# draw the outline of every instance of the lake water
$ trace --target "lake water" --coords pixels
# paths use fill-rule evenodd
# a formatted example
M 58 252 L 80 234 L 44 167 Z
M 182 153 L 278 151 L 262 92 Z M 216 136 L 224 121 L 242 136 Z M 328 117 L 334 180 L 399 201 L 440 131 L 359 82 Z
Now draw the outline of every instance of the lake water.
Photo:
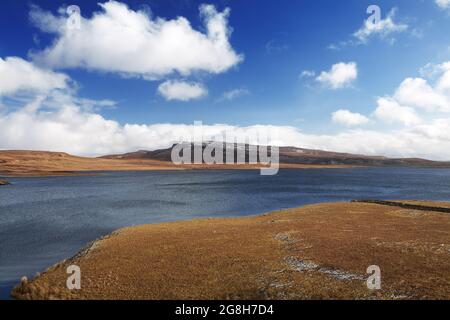
M 344 169 L 282 170 L 277 176 L 260 176 L 258 171 L 196 171 L 174 172 L 109 172 L 99 176 L 32 178 L 10 178 L 13 185 L 0 187 L 0 299 L 8 299 L 11 288 L 25 275 L 29 277 L 53 264 L 74 254 L 89 242 L 116 229 L 126 226 L 205 217 L 222 217 L 251 215 L 313 203 L 343 201 L 366 198 L 377 199 L 418 199 L 450 201 L 450 169 L 378 168 Z

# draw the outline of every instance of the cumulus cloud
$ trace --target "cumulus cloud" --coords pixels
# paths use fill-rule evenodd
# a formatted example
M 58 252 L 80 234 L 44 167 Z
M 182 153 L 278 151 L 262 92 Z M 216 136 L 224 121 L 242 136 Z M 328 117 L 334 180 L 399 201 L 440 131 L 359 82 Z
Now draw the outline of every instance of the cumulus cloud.
M 229 8 L 219 13 L 213 5 L 200 5 L 200 14 L 205 32 L 195 30 L 186 18 L 181 17 L 171 20 L 149 16 L 145 11 L 134 11 L 125 4 L 111 0 L 107 3 L 98 3 L 102 10 L 94 13 L 91 18 L 80 17 L 79 28 L 69 27 L 63 11 L 57 16 L 33 6 L 30 16 L 33 23 L 42 30 L 56 35 L 52 45 L 44 50 L 31 53 L 32 58 L 39 63 L 56 68 L 81 68 L 106 72 L 113 72 L 129 76 L 139 76 L 149 79 L 160 78 L 175 73 L 179 73 L 185 76 L 197 71 L 219 74 L 237 65 L 243 60 L 243 56 L 234 51 L 229 41 L 231 30 L 228 24 Z
M 441 70 L 441 73 L 438 80 L 436 84 L 436 90 L 449 96 L 450 96 L 450 62 L 446 62 L 438 66 L 438 69 Z
M 334 89 L 339 89 L 350 85 L 353 81 L 357 79 L 358 71 L 356 62 L 343 63 L 345 62 L 339 62 L 341 63 L 334 64 L 329 71 L 323 71 L 316 79 L 317 81 Z
M 158 91 L 165 99 L 169 101 L 174 100 L 183 101 L 187 101 L 201 98 L 207 95 L 208 93 L 207 89 L 200 83 L 193 83 L 181 81 L 173 81 L 169 80 L 159 85 Z
M 143 149 L 152 149 L 166 148 L 179 141 L 192 141 L 194 134 L 194 124 L 121 124 L 116 121 L 108 119 L 92 110 L 85 108 L 80 104 L 80 100 L 70 95 L 53 93 L 48 95 L 36 97 L 18 109 L 13 109 L 8 112 L 0 112 L 0 126 L 2 130 L 0 137 L 0 149 L 22 149 L 63 151 L 78 155 L 88 155 L 92 156 L 133 151 Z M 203 130 L 205 140 L 210 140 L 220 135 L 226 130 L 232 130 L 237 138 L 244 140 L 252 132 L 264 135 L 272 131 L 275 138 L 272 142 L 278 145 L 283 141 L 276 138 L 296 131 L 293 127 L 255 126 L 243 127 L 218 124 L 216 125 L 204 125 Z M 249 143 L 258 143 L 255 139 Z
M 395 15 L 397 10 L 394 7 L 388 14 L 385 19 L 381 19 L 375 23 L 369 19 L 365 21 L 362 27 L 352 35 L 361 42 L 366 43 L 370 38 L 374 36 L 378 36 L 384 38 L 394 33 L 404 32 L 408 29 L 408 25 L 394 22 Z
M 40 89 L 25 97 L 26 102 L 19 98 L 20 106 L 8 104 L 9 100 L 3 103 L 0 109 L 0 149 L 22 149 L 63 151 L 78 155 L 86 155 L 93 156 L 134 151 L 140 149 L 156 149 L 169 147 L 173 143 L 181 140 L 192 141 L 194 130 L 194 124 L 137 124 L 129 123 L 123 124 L 102 115 L 93 106 L 110 106 L 115 104 L 108 100 L 95 101 L 77 97 L 75 88 L 68 87 L 60 89 L 58 84 L 55 89 Z M 394 123 L 399 122 L 404 125 L 395 129 L 376 130 L 358 129 L 346 129 L 335 134 L 309 134 L 291 126 L 273 126 L 267 125 L 239 126 L 222 124 L 204 125 L 203 130 L 205 140 L 211 140 L 227 130 L 232 130 L 237 138 L 254 137 L 255 132 L 263 136 L 270 133 L 271 145 L 301 147 L 314 149 L 375 155 L 384 155 L 396 157 L 422 157 L 439 160 L 450 160 L 450 118 L 442 114 L 429 120 L 419 119 L 415 108 L 399 104 L 395 96 L 380 98 L 374 116 L 378 119 Z M 430 87 L 441 92 L 448 92 L 446 64 L 442 64 L 442 72 Z M 18 67 L 16 76 L 20 79 L 29 71 Z M 341 113 L 351 117 L 363 119 L 350 112 Z M 422 108 L 422 112 L 433 112 Z M 258 143 L 255 139 L 249 143 Z M 35 67 L 30 63 L 31 68 Z
M 406 125 L 420 123 L 418 112 L 425 112 L 430 115 L 434 113 L 450 113 L 450 63 L 447 62 L 439 65 L 426 65 L 427 72 L 421 72 L 436 79 L 431 82 L 424 78 L 407 78 L 401 82 L 392 97 L 386 97 L 378 100 L 378 108 L 375 114 L 381 119 L 387 119 L 391 122 L 400 122 Z
M 5 59 L 0 58 L 0 97 L 6 95 L 10 95 L 22 92 L 44 93 L 54 89 L 62 89 L 67 87 L 69 79 L 69 77 L 64 74 L 55 72 L 37 67 L 29 62 L 17 57 L 8 57 Z
M 436 78 L 433 83 L 423 78 L 407 78 L 403 80 L 392 96 L 388 96 L 378 99 L 377 103 L 377 107 L 373 115 L 380 120 L 389 123 L 399 123 L 405 126 L 414 126 L 421 125 L 421 127 L 431 129 L 425 123 L 420 114 L 425 114 L 428 118 L 437 117 L 450 113 L 450 62 L 432 66 L 427 64 L 425 74 Z
M 332 113 L 332 121 L 335 123 L 347 126 L 358 126 L 366 124 L 369 122 L 369 119 L 365 116 L 359 113 L 355 113 L 348 110 L 342 109 L 339 110 Z
M 406 78 L 401 84 L 393 97 L 400 103 L 408 106 L 420 108 L 431 111 L 437 110 L 444 112 L 450 112 L 450 96 L 446 95 L 444 91 L 446 79 L 441 78 L 442 88 L 439 86 L 433 88 L 425 79 L 419 78 Z M 448 75 L 450 75 L 450 71 L 448 71 Z
M 404 125 L 409 126 L 419 124 L 423 121 L 421 119 L 413 108 L 406 106 L 402 106 L 396 101 L 392 99 L 388 98 L 379 98 L 377 102 L 377 107 L 374 114 L 377 118 L 385 122 L 390 123 L 400 123 Z
M 96 156 L 105 154 L 129 152 L 141 149 L 151 150 L 165 148 L 178 141 L 192 141 L 194 130 L 194 124 L 123 124 L 105 117 L 91 107 L 92 100 L 75 97 L 72 90 L 53 90 L 45 94 L 38 94 L 19 108 L 4 106 L 0 111 L 0 149 L 24 149 L 58 151 L 63 151 L 78 155 Z M 369 130 L 345 130 L 333 135 L 307 134 L 296 128 L 288 126 L 255 125 L 246 127 L 222 124 L 204 125 L 203 130 L 205 140 L 211 140 L 220 135 L 226 130 L 230 130 L 241 140 L 247 137 L 254 137 L 255 132 L 263 136 L 270 133 L 271 145 L 286 146 L 293 146 L 334 151 L 401 157 L 424 157 L 432 159 L 450 160 L 450 118 L 438 118 L 429 122 L 421 121 L 408 121 L 409 126 L 399 129 L 384 132 Z M 396 113 L 395 107 L 387 106 L 386 114 Z M 106 100 L 97 103 L 104 105 L 111 105 Z M 249 143 L 258 143 L 255 139 Z
M 442 118 L 450 112 L 450 63 L 448 62 L 438 65 L 427 65 L 426 70 L 423 74 L 436 78 L 433 83 L 423 78 L 407 78 L 403 80 L 392 96 L 388 96 L 382 97 L 377 100 L 377 106 L 373 114 L 377 119 L 390 124 L 401 124 L 404 126 L 417 129 L 419 128 L 422 133 L 434 131 L 431 125 L 427 124 L 423 118 L 431 118 L 432 124 L 440 123 L 448 118 Z
M 435 0 L 435 3 L 442 9 L 449 9 L 450 7 L 450 0 Z
M 63 151 L 78 155 L 86 155 L 93 156 L 134 151 L 141 149 L 150 150 L 169 147 L 172 143 L 182 140 L 190 142 L 195 128 L 193 124 L 121 124 L 80 106 L 70 97 L 38 97 L 22 108 L 8 112 L 0 112 L 0 126 L 2 130 L 0 137 L 0 149 L 23 149 Z M 450 119 L 436 119 L 431 122 L 419 124 L 411 127 L 384 132 L 369 130 L 348 130 L 332 135 L 307 134 L 294 127 L 259 125 L 245 127 L 219 124 L 203 126 L 205 141 L 220 135 L 226 130 L 232 130 L 237 137 L 246 138 L 250 133 L 258 132 L 264 135 L 271 131 L 272 145 L 293 146 L 333 151 L 402 157 L 424 157 L 432 159 L 450 160 Z M 47 105 L 59 105 L 57 109 Z

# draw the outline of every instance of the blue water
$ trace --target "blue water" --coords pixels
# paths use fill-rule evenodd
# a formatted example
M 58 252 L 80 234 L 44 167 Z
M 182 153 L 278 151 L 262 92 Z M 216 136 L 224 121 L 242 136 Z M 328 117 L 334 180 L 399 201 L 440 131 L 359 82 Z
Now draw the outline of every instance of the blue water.
M 11 288 L 24 275 L 29 277 L 55 263 L 74 254 L 89 242 L 118 228 L 141 224 L 206 217 L 242 216 L 262 213 L 274 210 L 321 202 L 345 201 L 364 198 L 381 199 L 405 199 L 450 200 L 450 169 L 373 168 L 347 169 L 283 170 L 276 176 L 260 176 L 258 171 L 197 171 L 175 172 L 113 172 L 98 176 L 34 178 L 10 178 L 13 185 L 0 187 L 0 299 L 8 299 Z

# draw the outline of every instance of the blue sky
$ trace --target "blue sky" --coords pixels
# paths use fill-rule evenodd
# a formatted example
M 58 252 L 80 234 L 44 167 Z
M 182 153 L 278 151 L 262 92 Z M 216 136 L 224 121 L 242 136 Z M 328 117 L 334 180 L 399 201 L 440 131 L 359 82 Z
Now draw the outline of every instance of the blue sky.
M 417 132 L 419 126 L 434 126 L 433 120 L 448 120 L 443 107 L 437 111 L 423 112 L 427 107 L 407 105 L 400 101 L 400 108 L 410 108 L 420 120 L 412 121 L 407 109 L 398 109 L 400 117 L 406 113 L 409 118 L 393 119 L 380 109 L 380 96 L 391 99 L 406 78 L 424 79 L 432 88 L 443 72 L 439 67 L 450 60 L 450 19 L 448 2 L 399 0 L 395 1 L 369 1 L 357 0 L 335 1 L 324 0 L 282 1 L 230 0 L 204 2 L 183 0 L 159 1 L 123 1 L 131 12 L 146 11 L 151 20 L 160 17 L 170 21 L 182 16 L 190 22 L 192 31 L 205 34 L 207 30 L 199 12 L 199 6 L 204 3 L 213 4 L 218 14 L 230 8 L 227 25 L 228 52 L 240 57 L 239 61 L 231 62 L 218 72 L 206 67 L 201 70 L 191 68 L 187 74 L 181 74 L 177 70 L 152 77 L 138 73 L 127 74 L 93 64 L 89 68 L 82 64 L 69 65 L 58 59 L 38 54 L 51 47 L 61 38 L 61 34 L 49 33 L 30 19 L 30 10 L 38 10 L 42 17 L 44 12 L 55 17 L 67 17 L 57 12 L 59 8 L 74 4 L 79 6 L 85 22 L 91 20 L 94 12 L 100 14 L 105 11 L 93 1 L 2 1 L 0 13 L 0 58 L 19 57 L 39 68 L 70 77 L 72 98 L 115 101 L 114 106 L 97 107 L 89 112 L 115 122 L 119 125 L 191 124 L 198 119 L 209 125 L 220 124 L 242 127 L 259 125 L 288 126 L 310 136 L 297 145 L 311 147 L 316 143 L 321 148 L 405 156 L 425 156 L 431 158 L 441 158 L 438 149 L 420 150 L 422 143 L 410 151 L 407 140 L 398 142 L 403 148 L 401 152 L 380 147 L 383 143 L 377 138 L 367 148 L 362 148 L 363 142 L 351 147 L 346 146 L 347 139 L 328 145 L 321 136 L 337 136 L 361 130 L 369 136 L 374 132 L 387 136 L 391 134 Z M 353 34 L 362 28 L 367 17 L 366 8 L 375 3 L 381 10 L 381 18 L 391 24 L 361 40 Z M 198 96 L 182 99 L 159 92 L 162 84 L 169 81 L 199 86 L 204 92 Z M 335 87 L 319 75 L 324 72 L 331 76 L 332 66 L 341 63 L 348 67 L 351 62 L 355 64 L 357 74 L 346 79 Z M 0 91 L 4 117 L 16 111 L 7 102 L 16 99 L 16 92 L 2 95 Z M 117 48 L 128 46 L 128 38 L 117 38 Z M 0 148 L 13 147 L 16 139 L 8 139 Z M 339 110 L 349 112 L 340 118 L 332 114 Z M 438 70 L 436 75 L 433 71 L 426 79 L 423 70 Z M 97 52 L 107 60 L 111 51 Z M 46 143 L 38 142 L 34 148 L 46 147 Z M 181 58 L 190 51 L 186 43 L 187 52 L 178 52 Z M 49 144 L 48 149 L 60 147 Z M 138 57 L 145 56 L 146 52 L 140 52 Z M 16 148 L 22 147 L 20 140 Z M 285 142 L 292 144 L 292 138 Z

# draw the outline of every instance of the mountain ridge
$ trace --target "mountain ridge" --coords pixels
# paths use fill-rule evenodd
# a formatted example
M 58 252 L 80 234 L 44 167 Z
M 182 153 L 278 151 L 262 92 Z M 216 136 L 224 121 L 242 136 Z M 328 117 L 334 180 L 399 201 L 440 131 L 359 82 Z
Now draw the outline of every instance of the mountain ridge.
M 326 165 L 343 165 L 366 166 L 408 166 L 431 167 L 450 167 L 450 161 L 436 161 L 419 158 L 392 158 L 384 156 L 371 156 L 359 154 L 344 153 L 311 149 L 292 147 L 279 147 L 280 164 Z M 162 161 L 171 161 L 171 156 L 172 150 L 174 146 L 164 149 L 158 149 L 153 151 L 143 150 L 121 154 L 109 155 L 98 157 L 101 159 L 131 160 L 144 159 Z M 248 161 L 249 145 L 245 145 L 246 157 Z M 226 149 L 230 148 L 233 144 L 224 144 L 224 154 Z M 195 144 L 191 144 L 191 149 L 193 148 Z M 203 150 L 207 144 L 203 144 Z M 236 153 L 236 145 L 234 148 Z

